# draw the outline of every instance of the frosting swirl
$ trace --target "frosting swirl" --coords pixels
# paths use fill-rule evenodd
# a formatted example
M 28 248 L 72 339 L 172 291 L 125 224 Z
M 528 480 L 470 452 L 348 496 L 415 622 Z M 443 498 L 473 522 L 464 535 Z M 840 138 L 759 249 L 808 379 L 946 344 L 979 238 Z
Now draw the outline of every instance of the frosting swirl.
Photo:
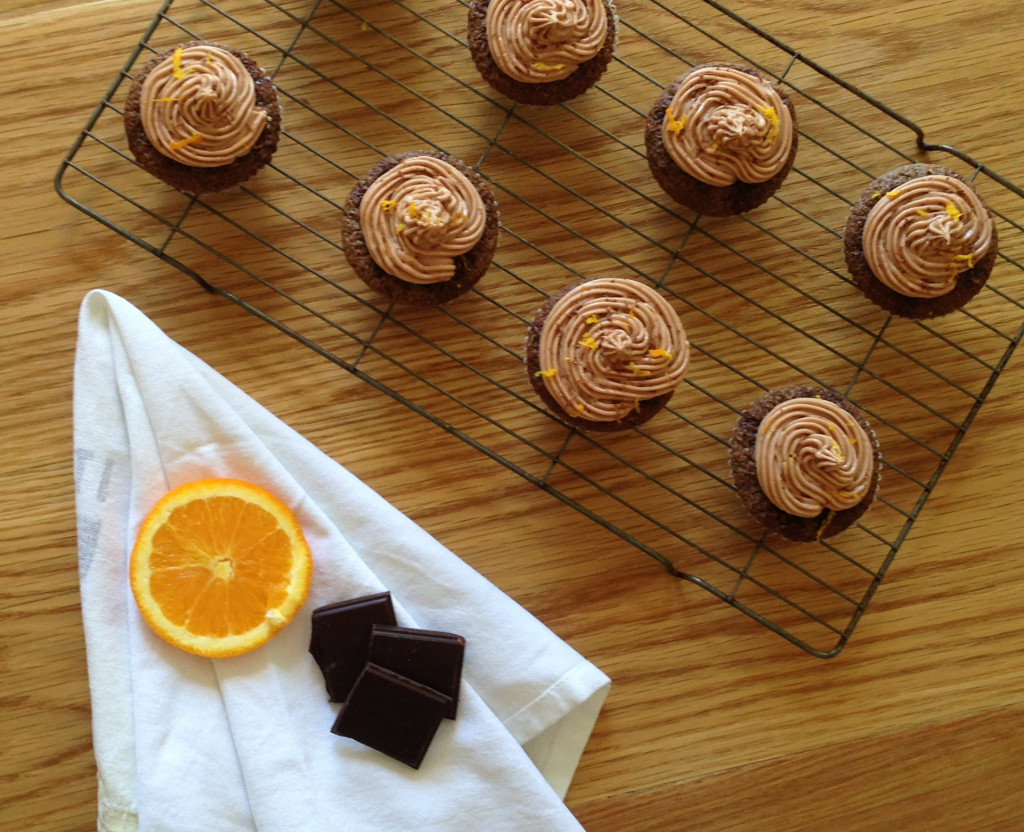
M 862 244 L 866 261 L 874 275 L 886 286 L 905 297 L 932 298 L 944 295 L 953 289 L 957 276 L 972 267 L 987 251 L 992 241 L 993 225 L 991 217 L 973 188 L 959 179 L 942 174 L 932 174 L 915 178 L 879 197 L 865 219 Z
M 791 114 L 777 89 L 765 80 L 734 67 L 711 65 L 696 68 L 682 78 L 666 111 L 662 127 L 662 139 L 667 152 L 676 165 L 700 181 L 712 186 L 726 187 L 738 180 L 752 184 L 767 181 L 785 167 L 793 139 L 793 122 Z
M 652 288 L 633 280 L 608 277 L 590 279 L 571 288 L 555 302 L 544 320 L 539 339 L 539 374 L 548 390 L 566 413 L 592 421 L 615 421 L 624 417 L 642 401 L 672 392 L 682 380 L 688 363 L 689 345 L 683 325 L 673 307 Z
M 444 282 L 455 275 L 455 258 L 473 248 L 483 235 L 486 223 L 486 209 L 479 193 L 466 176 L 444 160 L 431 156 L 415 156 L 404 159 L 374 180 L 360 202 L 359 215 L 366 246 L 371 257 L 386 273 L 410 283 L 421 284 Z
M 151 70 L 142 83 L 140 112 L 143 128 L 151 144 L 164 156 L 188 166 L 206 168 L 230 164 L 250 151 L 262 133 L 267 122 L 267 113 L 256 105 L 256 94 L 253 78 L 237 56 L 213 45 L 204 44 L 180 47 Z
M 561 80 L 572 74 L 579 65 L 595 57 L 602 49 L 608 33 L 608 17 L 602 0 L 489 0 L 485 23 L 491 57 L 500 70 L 515 80 L 527 83 L 543 83 Z
M 755 442 L 755 464 L 759 484 L 770 501 L 781 510 L 798 517 L 815 517 L 826 509 L 840 511 L 857 505 L 865 498 L 874 474 L 873 445 L 864 428 L 850 413 L 831 401 L 812 397 L 800 397 L 783 402 L 772 409 L 759 425 Z

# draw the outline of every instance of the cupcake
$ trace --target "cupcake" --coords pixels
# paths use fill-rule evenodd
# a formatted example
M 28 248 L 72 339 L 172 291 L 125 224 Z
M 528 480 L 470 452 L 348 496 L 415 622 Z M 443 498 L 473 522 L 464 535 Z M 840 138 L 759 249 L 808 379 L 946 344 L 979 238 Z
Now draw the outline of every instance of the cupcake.
M 270 160 L 278 145 L 281 118 L 277 95 L 270 79 L 250 57 L 230 46 L 194 40 L 160 54 L 139 72 L 127 97 L 123 119 L 129 146 L 141 167 L 168 184 L 188 192 L 221 192 L 251 177 Z
M 584 430 L 609 432 L 645 423 L 665 406 L 685 374 L 689 357 L 689 345 L 683 325 L 673 307 L 651 287 L 633 280 L 602 276 L 571 284 L 547 300 L 537 313 L 527 334 L 526 367 L 532 386 L 547 407 L 569 425 Z
M 596 83 L 612 59 L 616 35 L 615 10 L 610 0 L 474 0 L 470 7 L 468 22 L 468 38 L 471 54 L 482 77 L 497 91 L 522 104 L 553 105 L 577 97 Z
M 869 300 L 894 315 L 915 319 L 933 318 L 959 309 L 979 292 L 988 279 L 998 253 L 997 233 L 991 214 L 972 185 L 953 172 L 937 165 L 909 164 L 893 169 L 871 183 L 849 213 L 844 236 L 844 256 L 853 281 Z
M 464 162 L 444 152 L 414 151 L 381 160 L 353 189 L 344 207 L 342 239 L 345 256 L 354 271 L 365 283 L 391 300 L 417 306 L 436 306 L 451 300 L 471 288 L 488 269 L 497 244 L 499 213 L 493 194 L 483 179 Z
M 730 439 L 730 463 L 736 491 L 747 510 L 768 529 L 794 541 L 811 541 L 830 537 L 848 528 L 865 513 L 874 499 L 880 476 L 880 451 L 873 431 L 860 412 L 841 395 L 827 388 L 796 386 L 772 391 L 745 409 Z
M 657 183 L 673 199 L 698 213 L 726 217 L 748 211 L 764 203 L 781 185 L 793 166 L 798 144 L 795 112 L 791 99 L 773 83 L 751 68 L 736 64 L 716 63 L 696 66 L 670 84 L 653 106 L 647 121 L 645 137 L 648 164 Z

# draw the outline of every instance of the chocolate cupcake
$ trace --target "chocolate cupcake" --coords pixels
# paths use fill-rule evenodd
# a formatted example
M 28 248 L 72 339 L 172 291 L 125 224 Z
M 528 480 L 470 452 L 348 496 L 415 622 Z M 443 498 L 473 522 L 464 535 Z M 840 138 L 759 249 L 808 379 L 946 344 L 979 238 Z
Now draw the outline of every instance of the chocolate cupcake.
M 342 239 L 346 259 L 359 277 L 372 288 L 394 301 L 420 306 L 436 306 L 448 302 L 472 287 L 489 268 L 497 243 L 499 215 L 497 204 L 488 185 L 474 170 L 457 158 L 440 151 L 413 151 L 381 160 L 353 189 L 344 207 Z
M 793 541 L 812 541 L 830 537 L 848 528 L 866 512 L 876 495 L 880 476 L 880 450 L 874 433 L 860 412 L 842 396 L 829 388 L 796 386 L 774 390 L 749 406 L 742 414 L 730 438 L 730 464 L 736 490 L 746 509 L 767 528 Z
M 764 203 L 778 190 L 794 164 L 798 141 L 796 114 L 791 100 L 779 87 L 751 68 L 737 64 L 715 63 L 697 66 L 671 83 L 657 100 L 648 116 L 645 137 L 648 164 L 656 181 L 672 199 L 699 213 L 714 216 L 729 216 L 748 211 Z
M 853 281 L 869 300 L 894 315 L 918 319 L 932 318 L 958 310 L 978 293 L 987 282 L 998 253 L 997 232 L 991 214 L 972 185 L 952 171 L 936 165 L 910 164 L 893 169 L 871 183 L 849 213 L 844 236 L 844 256 Z
M 276 92 L 270 79 L 250 57 L 230 46 L 194 40 L 158 55 L 137 74 L 127 97 L 123 118 L 129 146 L 140 166 L 169 185 L 191 193 L 224 191 L 250 178 L 270 160 L 276 150 L 280 134 L 281 116 Z
M 613 57 L 616 35 L 615 9 L 610 0 L 474 0 L 470 7 L 467 32 L 470 51 L 479 72 L 492 88 L 520 104 L 553 105 L 578 97 L 598 81 Z
M 536 314 L 528 333 L 526 348 L 526 369 L 532 386 L 548 408 L 570 426 L 589 431 L 614 431 L 645 423 L 663 408 L 684 376 L 689 357 L 689 344 L 682 324 L 674 308 L 652 288 L 635 280 L 610 277 L 600 277 L 572 283 L 548 299 Z

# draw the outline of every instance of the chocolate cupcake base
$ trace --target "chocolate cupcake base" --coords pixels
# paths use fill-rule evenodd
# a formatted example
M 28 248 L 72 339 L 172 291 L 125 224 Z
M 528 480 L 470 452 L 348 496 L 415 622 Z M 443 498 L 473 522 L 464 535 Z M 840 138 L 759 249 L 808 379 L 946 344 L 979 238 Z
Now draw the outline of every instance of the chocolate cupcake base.
M 646 123 L 645 142 L 648 165 L 656 182 L 672 199 L 698 213 L 718 217 L 732 216 L 752 210 L 767 201 L 779 188 L 792 169 L 797 152 L 798 138 L 795 109 L 791 100 L 785 92 L 775 87 L 793 119 L 794 129 L 790 151 L 783 167 L 768 180 L 758 183 L 748 183 L 737 180 L 731 185 L 723 187 L 710 185 L 701 181 L 680 168 L 673 160 L 664 144 L 662 130 L 667 110 L 686 73 L 667 87 L 651 109 Z M 712 65 L 733 68 L 766 81 L 761 74 L 750 68 L 739 64 L 718 63 L 696 66 L 690 72 Z
M 513 79 L 499 68 L 492 57 L 487 36 L 486 19 L 487 10 L 490 0 L 475 0 L 470 6 L 468 16 L 467 35 L 471 55 L 481 76 L 494 90 L 521 104 L 544 106 L 552 106 L 580 96 L 596 83 L 606 70 L 613 57 L 617 31 L 615 7 L 609 0 L 603 2 L 608 18 L 608 32 L 601 50 L 597 55 L 580 65 L 572 74 L 561 80 L 545 83 L 527 83 Z
M 281 124 L 281 113 L 276 91 L 271 80 L 253 59 L 231 46 L 203 41 L 190 41 L 160 54 L 142 68 L 135 77 L 135 82 L 129 92 L 124 107 L 123 120 L 129 147 L 139 165 L 148 172 L 169 185 L 191 193 L 207 193 L 227 190 L 249 179 L 260 169 L 269 163 L 278 146 Z M 189 166 L 163 155 L 151 143 L 144 130 L 140 111 L 142 85 L 149 73 L 163 61 L 172 56 L 176 49 L 203 45 L 212 46 L 231 54 L 240 60 L 253 80 L 256 96 L 256 105 L 267 113 L 266 126 L 250 151 L 230 164 L 207 168 Z
M 742 414 L 730 437 L 730 466 L 737 494 L 748 512 L 767 529 L 793 541 L 802 542 L 819 540 L 833 536 L 849 528 L 868 510 L 876 495 L 880 478 L 881 453 L 875 434 L 859 411 L 841 395 L 826 387 L 793 386 L 772 391 L 750 405 Z M 787 513 L 771 502 L 762 489 L 758 479 L 755 452 L 757 434 L 760 424 L 772 409 L 788 400 L 803 397 L 820 397 L 837 405 L 857 421 L 871 440 L 873 448 L 874 474 L 863 499 L 855 506 L 840 511 L 824 510 L 815 517 L 801 517 Z
M 957 276 L 953 289 L 946 294 L 931 298 L 908 297 L 897 292 L 880 281 L 869 266 L 863 250 L 863 232 L 868 215 L 880 196 L 897 189 L 912 179 L 932 175 L 944 175 L 966 182 L 961 176 L 941 166 L 924 164 L 909 164 L 894 169 L 870 183 L 849 214 L 844 232 L 843 251 L 847 267 L 857 287 L 873 303 L 893 315 L 914 319 L 928 319 L 948 314 L 959 309 L 979 293 L 988 280 L 998 255 L 997 227 L 992 226 L 992 241 L 985 255 L 970 268 Z
M 497 245 L 499 222 L 498 206 L 491 189 L 480 175 L 458 158 L 441 151 L 412 151 L 389 157 L 376 164 L 365 177 L 356 184 L 349 196 L 343 209 L 342 242 L 346 259 L 358 277 L 371 288 L 393 301 L 421 307 L 434 307 L 449 302 L 473 287 L 489 268 Z M 421 156 L 428 156 L 441 159 L 463 174 L 479 193 L 486 211 L 485 230 L 473 248 L 455 258 L 455 275 L 445 282 L 419 284 L 409 282 L 388 273 L 375 262 L 368 251 L 360 220 L 360 205 L 367 190 L 377 178 L 404 160 Z

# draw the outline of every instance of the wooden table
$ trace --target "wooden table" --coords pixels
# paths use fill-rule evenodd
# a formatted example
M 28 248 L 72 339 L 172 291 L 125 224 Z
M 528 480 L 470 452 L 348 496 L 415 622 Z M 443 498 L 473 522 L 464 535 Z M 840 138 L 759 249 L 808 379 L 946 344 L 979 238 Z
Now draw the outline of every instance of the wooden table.
M 193 351 L 361 477 L 609 673 L 615 682 L 566 802 L 588 830 L 1011 830 L 1024 828 L 1024 638 L 1024 583 L 1019 400 L 1024 391 L 1020 359 L 1011 361 L 934 491 L 846 650 L 827 662 L 812 657 L 696 588 L 672 579 L 654 562 L 536 488 L 231 304 L 209 297 L 178 272 L 61 202 L 51 184 L 58 164 L 150 20 L 155 4 L 146 0 L 42 0 L 31 5 L 2 3 L 3 195 L 0 395 L 3 444 L 0 641 L 4 749 L 0 757 L 0 826 L 23 830 L 88 829 L 95 823 L 95 781 L 85 654 L 78 600 L 71 432 L 71 388 L 77 307 L 87 289 L 105 287 L 131 300 L 177 341 Z M 1024 85 L 1019 47 L 1024 28 L 1015 0 L 791 3 L 732 0 L 731 7 L 919 123 L 932 138 L 956 145 L 1018 183 L 1024 182 Z M 620 5 L 624 18 L 642 28 L 646 13 L 641 2 Z M 502 506 L 493 523 L 479 523 L 481 511 Z

